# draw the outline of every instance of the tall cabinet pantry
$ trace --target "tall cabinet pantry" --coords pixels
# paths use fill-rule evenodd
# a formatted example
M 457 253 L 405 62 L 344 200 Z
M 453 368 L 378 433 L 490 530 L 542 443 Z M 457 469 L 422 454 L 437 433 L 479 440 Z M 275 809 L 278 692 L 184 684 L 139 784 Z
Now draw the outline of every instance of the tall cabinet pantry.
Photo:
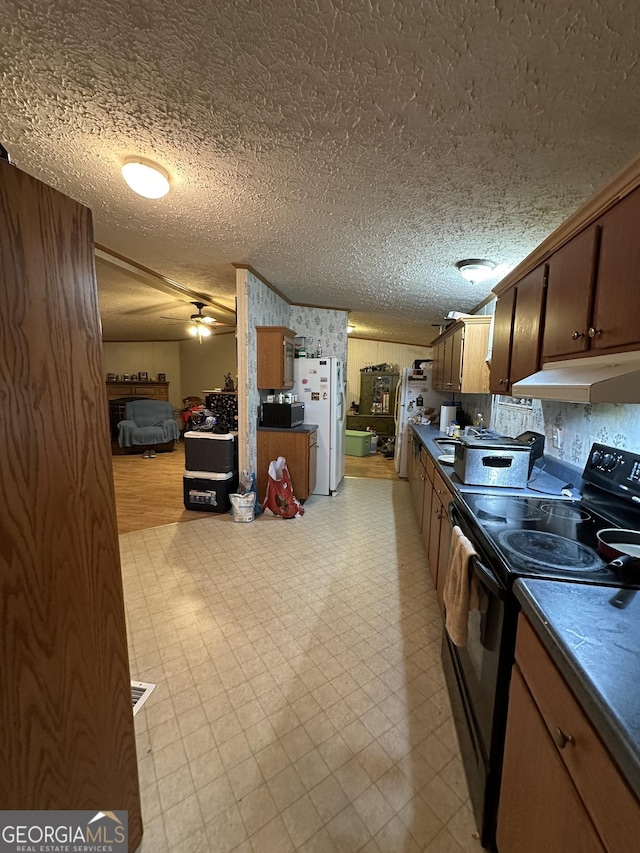
M 4 412 L 0 424 L 0 516 L 2 546 L 0 556 L 0 808 L 27 810 L 107 809 L 128 811 L 129 851 L 135 851 L 141 840 L 142 828 L 122 588 L 94 260 L 91 211 L 5 162 L 0 160 L 0 395 Z

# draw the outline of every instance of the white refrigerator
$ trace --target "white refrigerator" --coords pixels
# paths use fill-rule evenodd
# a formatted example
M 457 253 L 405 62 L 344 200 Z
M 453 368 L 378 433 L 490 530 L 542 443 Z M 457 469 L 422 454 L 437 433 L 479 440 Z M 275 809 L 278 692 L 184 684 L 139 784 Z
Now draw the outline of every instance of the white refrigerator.
M 408 419 L 423 408 L 432 407 L 438 412 L 446 397 L 432 389 L 432 364 L 429 363 L 422 371 L 422 375 L 416 375 L 416 371 L 410 368 L 403 369 L 396 392 L 395 413 L 396 439 L 394 457 L 395 469 L 399 476 L 405 479 L 408 475 L 408 461 L 410 449 Z
M 299 401 L 305 404 L 304 422 L 318 424 L 317 471 L 316 486 L 312 494 L 331 495 L 336 491 L 345 474 L 346 383 L 345 366 L 341 360 L 333 357 L 325 358 L 299 358 L 294 360 L 294 391 Z

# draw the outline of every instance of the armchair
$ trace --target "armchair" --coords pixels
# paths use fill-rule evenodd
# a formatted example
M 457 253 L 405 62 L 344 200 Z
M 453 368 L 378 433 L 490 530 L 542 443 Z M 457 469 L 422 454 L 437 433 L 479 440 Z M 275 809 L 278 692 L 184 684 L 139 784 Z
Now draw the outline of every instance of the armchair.
M 156 400 L 145 399 L 127 402 L 125 406 L 125 420 L 120 421 L 118 425 L 118 444 L 130 453 L 147 449 L 153 449 L 159 451 L 173 451 L 174 443 L 179 437 L 179 430 L 173 414 L 173 409 L 170 403 Z

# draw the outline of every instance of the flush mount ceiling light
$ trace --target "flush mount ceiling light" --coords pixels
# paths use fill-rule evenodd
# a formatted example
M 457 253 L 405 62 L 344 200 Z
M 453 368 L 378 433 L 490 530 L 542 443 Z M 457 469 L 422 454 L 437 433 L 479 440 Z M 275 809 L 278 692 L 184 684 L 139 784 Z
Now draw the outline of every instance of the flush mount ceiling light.
M 492 261 L 484 259 L 465 259 L 454 264 L 464 279 L 471 283 L 476 283 L 484 281 L 492 275 L 497 265 Z
M 122 174 L 125 181 L 132 190 L 143 197 L 151 199 L 158 199 L 166 195 L 169 191 L 170 187 L 169 174 L 161 167 L 151 161 L 136 157 L 127 159 L 122 167 Z

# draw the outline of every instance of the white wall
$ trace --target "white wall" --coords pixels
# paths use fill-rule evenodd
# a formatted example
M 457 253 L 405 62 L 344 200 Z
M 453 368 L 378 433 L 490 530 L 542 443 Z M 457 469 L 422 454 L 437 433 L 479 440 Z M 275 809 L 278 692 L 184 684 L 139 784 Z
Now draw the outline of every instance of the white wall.
M 203 397 L 203 390 L 224 387 L 224 375 L 229 373 L 236 384 L 238 371 L 237 367 L 236 338 L 234 332 L 214 335 L 200 344 L 194 339 L 181 341 L 179 347 L 182 397 L 193 396 Z
M 147 372 L 149 379 L 155 379 L 158 373 L 164 373 L 169 383 L 169 398 L 174 408 L 181 408 L 183 395 L 181 385 L 180 341 L 169 342 L 104 342 L 103 346 L 105 374 L 112 373 L 117 375 L 137 373 L 141 371 Z
M 354 401 L 359 402 L 360 394 L 360 370 L 366 366 L 387 363 L 395 367 L 400 371 L 403 367 L 411 367 L 416 359 L 432 358 L 432 347 L 427 347 L 349 338 L 348 343 L 347 370 L 347 407 Z

